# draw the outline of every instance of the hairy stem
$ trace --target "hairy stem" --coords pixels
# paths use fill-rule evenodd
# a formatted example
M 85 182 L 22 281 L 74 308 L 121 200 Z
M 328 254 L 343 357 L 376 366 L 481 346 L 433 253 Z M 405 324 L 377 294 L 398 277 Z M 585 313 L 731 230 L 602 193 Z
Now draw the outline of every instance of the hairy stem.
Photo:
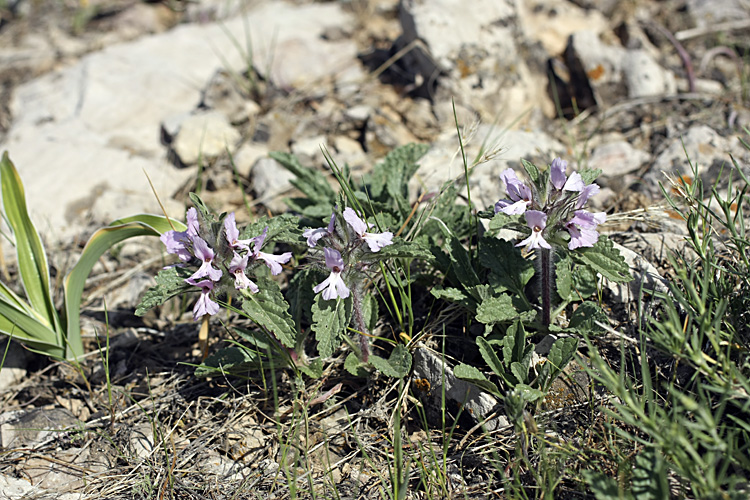
M 362 299 L 362 288 L 359 283 L 355 283 L 352 287 L 352 307 L 353 317 L 356 329 L 360 332 L 359 337 L 359 341 L 361 352 L 361 361 L 367 364 L 370 352 L 369 345 L 369 340 L 366 334 L 369 333 L 365 322 Z
M 541 266 L 541 287 L 542 309 L 542 322 L 545 327 L 549 326 L 551 322 L 551 299 L 552 281 L 553 267 L 552 252 L 550 249 L 540 248 Z

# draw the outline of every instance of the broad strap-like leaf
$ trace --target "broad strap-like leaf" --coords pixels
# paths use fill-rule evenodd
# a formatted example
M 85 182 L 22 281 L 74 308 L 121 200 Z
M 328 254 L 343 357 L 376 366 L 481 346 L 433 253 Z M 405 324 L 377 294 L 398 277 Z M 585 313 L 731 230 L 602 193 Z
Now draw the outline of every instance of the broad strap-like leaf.
M 487 379 L 485 375 L 479 370 L 477 368 L 470 365 L 460 364 L 454 368 L 454 375 L 460 379 L 469 382 L 486 391 L 496 396 L 500 396 L 501 394 L 499 390 L 495 384 Z
M 50 284 L 48 261 L 41 238 L 29 216 L 26 203 L 24 187 L 20 177 L 6 151 L 0 162 L 0 179 L 2 187 L 3 208 L 14 235 L 19 271 L 27 298 L 32 308 L 39 313 L 48 328 L 58 332 L 58 344 L 63 345 L 62 330 L 59 318 L 55 309 Z
M 88 241 L 77 263 L 64 279 L 64 290 L 67 345 L 66 358 L 76 358 L 84 353 L 80 337 L 80 306 L 85 283 L 93 267 L 101 256 L 113 246 L 127 239 L 137 236 L 159 236 L 173 227 L 179 231 L 185 230 L 185 225 L 175 220 L 168 221 L 165 217 L 156 215 L 140 214 L 115 221 L 109 226 L 97 230 Z
M 0 332 L 18 340 L 34 351 L 49 356 L 61 359 L 65 357 L 65 349 L 58 340 L 58 333 L 51 329 L 45 323 L 38 320 L 35 315 L 31 315 L 26 311 L 16 307 L 2 297 L 0 301 Z

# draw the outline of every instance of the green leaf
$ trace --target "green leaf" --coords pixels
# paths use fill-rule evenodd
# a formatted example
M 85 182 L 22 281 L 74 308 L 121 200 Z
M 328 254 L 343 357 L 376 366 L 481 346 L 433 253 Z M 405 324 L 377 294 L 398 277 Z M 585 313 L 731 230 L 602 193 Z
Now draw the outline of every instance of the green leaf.
M 597 178 L 601 175 L 602 171 L 601 169 L 595 169 L 585 168 L 578 171 L 583 181 L 586 185 L 590 184 Z
M 369 355 L 369 362 L 379 371 L 388 377 L 397 378 L 402 378 L 407 376 L 411 368 L 412 358 L 408 350 L 402 345 L 397 345 L 393 350 L 387 361 L 381 357 L 374 355 Z
M 613 282 L 627 282 L 633 280 L 629 273 L 629 267 L 625 260 L 618 250 L 615 249 L 611 240 L 604 235 L 600 235 L 599 239 L 593 247 L 580 249 L 573 254 L 575 259 L 585 264 L 606 278 Z
M 304 267 L 302 268 L 297 268 L 289 283 L 287 291 L 287 296 L 290 306 L 290 311 L 295 323 L 298 327 L 303 323 L 312 323 L 312 316 L 311 307 L 315 299 L 314 287 L 319 281 L 320 273 L 317 269 L 310 267 Z
M 552 376 L 553 379 L 566 367 L 576 354 L 578 347 L 578 339 L 571 337 L 564 337 L 556 340 L 552 346 L 547 356 L 548 363 L 553 367 Z
M 171 220 L 172 225 L 165 217 L 145 214 L 140 214 L 118 220 L 106 227 L 96 231 L 88 241 L 77 263 L 64 280 L 65 313 L 66 317 L 68 348 L 67 357 L 77 357 L 83 354 L 83 349 L 80 338 L 80 306 L 85 282 L 94 266 L 100 257 L 113 246 L 127 239 L 137 236 L 159 236 L 173 227 L 179 231 L 185 230 L 185 225 L 177 221 Z
M 496 297 L 491 297 L 481 302 L 477 308 L 476 320 L 484 324 L 493 324 L 512 320 L 518 317 L 519 313 L 513 308 L 512 299 L 507 293 Z
M 462 284 L 465 287 L 469 287 L 479 285 L 480 281 L 472 265 L 470 256 L 467 250 L 461 243 L 459 239 L 455 237 L 451 237 L 448 246 L 448 252 L 451 261 L 451 265 L 448 274 L 453 276 L 455 281 Z
M 298 177 L 290 182 L 308 197 L 307 198 L 316 204 L 323 204 L 329 207 L 328 212 L 330 216 L 330 208 L 334 205 L 336 197 L 336 193 L 324 175 L 315 169 L 302 166 L 294 155 L 284 152 L 270 152 L 269 156 L 278 162 L 285 168 Z
M 319 355 L 324 358 L 330 357 L 340 344 L 339 336 L 344 332 L 349 323 L 351 316 L 351 298 L 344 300 L 338 298 L 335 300 L 323 300 L 322 294 L 318 294 L 312 306 L 313 319 L 312 328 L 316 335 Z
M 301 236 L 302 233 L 299 227 L 299 218 L 292 214 L 281 214 L 270 218 L 264 217 L 244 227 L 241 232 L 240 239 L 246 239 L 258 236 L 268 227 L 267 235 L 264 244 L 264 248 L 273 248 L 271 242 L 280 242 L 292 245 L 303 245 L 304 241 Z M 327 214 L 330 218 L 330 209 Z
M 360 361 L 358 357 L 353 352 L 348 354 L 345 360 L 344 367 L 348 372 L 354 376 L 361 377 L 367 377 L 369 374 L 366 369 L 366 365 Z
M 656 451 L 653 447 L 647 447 L 635 457 L 631 483 L 632 483 L 632 494 L 635 500 L 659 500 L 671 497 L 671 491 L 669 486 L 667 466 L 665 460 Z
M 527 174 L 532 183 L 537 183 L 539 179 L 540 173 L 538 168 L 533 164 L 525 159 L 521 159 L 521 163 Z
M 460 364 L 454 368 L 454 375 L 460 379 L 469 382 L 486 391 L 494 395 L 500 395 L 500 392 L 495 384 L 488 380 L 484 374 L 475 367 L 464 364 Z
M 238 374 L 254 369 L 258 368 L 260 357 L 257 352 L 238 346 L 232 346 L 223 348 L 208 356 L 201 365 L 197 366 L 194 373 L 196 377 L 201 378 L 225 373 Z
M 525 383 L 528 378 L 529 364 L 522 364 L 518 362 L 512 362 L 510 365 L 510 371 L 515 378 L 518 384 Z
M 621 497 L 617 481 L 613 478 L 609 477 L 602 473 L 590 470 L 583 470 L 582 474 L 586 482 L 597 500 L 632 500 L 633 496 L 627 493 Z M 670 498 L 668 496 L 664 498 Z
M 543 392 L 528 385 L 523 383 L 520 383 L 515 386 L 513 390 L 517 394 L 526 402 L 533 402 L 543 398 L 544 394 Z
M 562 301 L 571 300 L 572 283 L 573 279 L 571 269 L 571 259 L 567 254 L 565 257 L 556 262 L 554 270 L 555 270 L 556 290 L 559 297 Z
M 595 323 L 598 322 L 608 324 L 608 319 L 605 313 L 595 302 L 589 301 L 580 304 L 572 314 L 569 322 L 568 329 L 576 331 L 578 333 L 600 333 L 605 330 Z
M 273 280 L 265 278 L 258 278 L 257 282 L 260 292 L 250 295 L 243 295 L 242 310 L 251 320 L 271 333 L 286 347 L 294 348 L 297 340 L 297 334 L 294 321 L 289 312 L 289 306 L 282 294 L 278 284 Z
M 135 316 L 142 316 L 154 307 L 161 305 L 169 299 L 179 294 L 195 288 L 184 281 L 191 276 L 191 272 L 183 268 L 175 267 L 171 267 L 158 272 L 155 278 L 156 285 L 147 290 L 136 309 Z
M 497 375 L 502 377 L 504 374 L 504 369 L 500 360 L 494 350 L 491 343 L 482 337 L 476 337 L 476 343 L 480 354 L 491 370 Z
M 472 311 L 476 311 L 477 304 L 476 300 L 468 294 L 461 290 L 456 288 L 450 288 L 435 287 L 429 291 L 435 298 L 450 302 L 457 303 L 466 308 Z
M 486 236 L 479 241 L 479 261 L 485 267 L 491 270 L 489 279 L 490 283 L 497 292 L 507 289 L 516 294 L 522 294 L 526 285 L 534 275 L 535 270 L 532 262 L 524 258 L 518 248 L 508 241 Z
M 62 346 L 64 342 L 63 329 L 55 308 L 50 283 L 48 261 L 41 238 L 29 216 L 26 203 L 24 187 L 20 177 L 9 157 L 5 151 L 0 164 L 0 179 L 2 186 L 3 209 L 14 236 L 19 271 L 25 292 L 30 305 L 39 315 L 39 319 L 51 330 L 56 332 L 57 344 Z
M 301 364 L 296 366 L 300 371 L 309 377 L 314 379 L 318 379 L 322 377 L 324 367 L 323 362 L 321 358 L 316 358 L 310 361 L 309 361 L 307 365 Z
M 594 270 L 587 266 L 575 266 L 575 269 L 572 275 L 573 281 L 572 286 L 575 291 L 577 296 L 585 298 L 592 296 L 598 291 L 598 276 Z
M 65 349 L 58 341 L 58 333 L 50 329 L 48 325 L 38 319 L 36 313 L 30 314 L 25 310 L 17 308 L 3 297 L 0 301 L 0 332 L 21 341 L 34 351 L 62 360 L 65 356 Z
M 393 258 L 413 258 L 425 261 L 433 261 L 434 257 L 431 251 L 419 242 L 407 242 L 399 238 L 394 238 L 393 244 L 380 249 L 378 253 L 372 255 L 378 257 L 378 260 L 383 260 Z
M 523 360 L 525 355 L 527 345 L 526 340 L 525 330 L 522 324 L 518 321 L 509 326 L 506 332 L 506 335 L 501 342 L 503 346 L 503 356 L 505 364 L 508 365 L 515 361 L 519 362 Z

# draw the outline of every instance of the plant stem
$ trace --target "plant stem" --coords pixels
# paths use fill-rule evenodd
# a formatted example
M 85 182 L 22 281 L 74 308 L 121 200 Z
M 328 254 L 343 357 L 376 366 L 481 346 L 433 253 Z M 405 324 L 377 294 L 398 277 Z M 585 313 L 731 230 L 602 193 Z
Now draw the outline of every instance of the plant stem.
M 541 281 L 542 315 L 542 322 L 545 327 L 549 326 L 551 321 L 551 296 L 553 267 L 552 254 L 552 250 L 543 248 L 540 248 L 541 266 Z
M 360 332 L 359 337 L 359 341 L 361 352 L 361 361 L 367 364 L 370 352 L 369 345 L 369 340 L 366 334 L 369 333 L 365 322 L 362 299 L 362 285 L 356 281 L 351 290 L 352 302 L 352 310 L 356 328 Z

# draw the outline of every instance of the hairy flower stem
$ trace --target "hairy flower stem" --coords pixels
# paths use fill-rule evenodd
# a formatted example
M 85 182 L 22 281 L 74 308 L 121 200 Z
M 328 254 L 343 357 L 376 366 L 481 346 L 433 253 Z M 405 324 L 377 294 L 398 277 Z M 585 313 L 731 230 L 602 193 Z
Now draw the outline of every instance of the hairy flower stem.
M 356 329 L 360 332 L 359 337 L 359 341 L 361 353 L 361 362 L 368 363 L 370 351 L 369 344 L 369 340 L 366 334 L 368 331 L 364 317 L 362 297 L 363 299 L 361 284 L 356 280 L 351 290 L 352 302 L 352 311 Z
M 551 297 L 552 283 L 553 267 L 552 250 L 543 248 L 540 248 L 541 268 L 541 288 L 542 310 L 542 322 L 545 327 L 549 326 L 551 322 Z

